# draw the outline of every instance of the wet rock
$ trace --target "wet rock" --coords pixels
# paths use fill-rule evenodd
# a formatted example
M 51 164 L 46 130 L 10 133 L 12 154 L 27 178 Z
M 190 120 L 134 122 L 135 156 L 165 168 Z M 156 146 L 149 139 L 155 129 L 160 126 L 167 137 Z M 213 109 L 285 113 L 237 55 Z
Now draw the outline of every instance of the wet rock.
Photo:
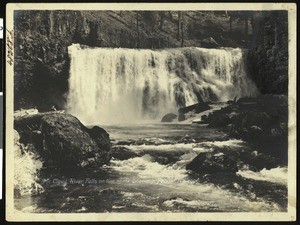
M 177 115 L 176 115 L 172 113 L 168 113 L 170 114 L 166 114 L 165 117 L 164 115 L 161 121 L 162 122 L 172 122 L 176 117 L 177 119 Z
M 211 108 L 208 103 L 204 102 L 199 102 L 199 103 L 185 107 L 179 109 L 178 111 L 180 114 L 184 114 L 190 112 L 199 113 L 210 109 Z
M 230 117 L 226 114 L 221 114 L 216 116 L 210 121 L 209 126 L 210 127 L 224 127 L 231 123 Z
M 262 129 L 258 126 L 254 126 L 256 125 L 252 126 L 251 126 L 249 130 L 249 134 L 252 138 L 256 138 L 260 136 L 262 133 Z
M 184 114 L 183 113 L 179 113 L 178 120 L 179 121 L 184 121 L 186 119 Z
M 282 129 L 278 128 L 274 128 L 270 130 L 270 132 L 271 136 L 277 138 L 275 137 L 279 137 L 282 136 L 283 132 Z
M 75 117 L 71 115 L 55 112 L 49 112 L 47 113 L 41 113 L 15 118 L 14 126 L 20 135 L 20 142 L 27 144 L 32 144 L 45 162 L 45 166 L 54 166 L 61 169 L 68 168 L 98 167 L 110 161 L 110 152 L 111 148 L 110 144 L 109 135 L 104 129 L 97 127 L 90 129 L 86 127 Z M 47 165 L 50 161 L 54 165 Z
M 226 131 L 230 133 L 231 135 L 234 131 L 235 132 L 236 129 L 234 124 L 229 124 L 223 129 Z
M 265 112 L 250 111 L 246 110 L 248 111 L 242 112 L 232 117 L 232 121 L 236 126 L 249 128 L 253 126 L 256 126 L 261 128 L 261 129 L 269 126 L 274 122 L 270 115 L 269 115 Z
M 155 150 L 145 150 L 141 153 L 144 155 L 150 155 L 154 162 L 157 162 L 164 165 L 172 164 L 178 161 L 183 154 L 185 154 L 185 152 L 181 151 L 173 151 Z
M 122 160 L 126 160 L 131 158 L 138 157 L 139 155 L 133 151 L 125 147 L 120 146 L 116 146 L 112 148 L 112 151 L 111 156 L 117 159 Z
M 187 119 L 187 117 L 194 115 L 192 114 L 197 114 L 205 111 L 210 109 L 211 108 L 207 102 L 204 102 L 202 101 L 196 104 L 185 107 L 180 108 L 178 111 L 179 115 L 178 117 L 178 121 L 182 121 L 186 119 Z M 189 114 L 191 115 L 188 115 Z
M 234 173 L 238 171 L 237 165 L 234 159 L 228 155 L 225 154 L 221 152 L 216 153 L 216 152 L 212 153 L 211 152 L 207 153 L 201 153 L 189 163 L 186 167 L 186 169 L 191 170 L 196 173 L 199 174 L 208 174 L 221 173 L 219 172 L 225 173 L 223 172 L 230 173 Z
M 267 169 L 276 168 L 280 164 L 279 160 L 274 157 L 265 154 L 257 153 L 256 154 L 252 154 L 252 157 L 248 159 L 250 160 L 246 162 L 253 167 L 250 168 L 255 171 L 259 171 L 265 168 Z

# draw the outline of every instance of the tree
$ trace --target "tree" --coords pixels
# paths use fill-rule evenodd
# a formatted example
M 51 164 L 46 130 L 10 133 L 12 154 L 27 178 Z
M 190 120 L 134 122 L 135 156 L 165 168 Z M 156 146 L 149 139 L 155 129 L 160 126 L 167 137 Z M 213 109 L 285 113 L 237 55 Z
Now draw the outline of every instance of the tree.
M 144 22 L 145 22 L 150 29 L 151 32 L 155 32 L 158 24 L 159 22 L 158 13 L 155 11 L 143 11 L 141 14 L 142 17 Z
M 160 30 L 163 30 L 163 25 L 166 15 L 167 14 L 163 11 L 161 11 L 159 12 L 160 20 Z
M 184 45 L 184 28 L 183 15 L 183 11 L 181 14 L 181 47 L 185 46 Z
M 136 12 L 136 25 L 137 39 L 137 48 L 139 48 L 140 40 L 139 26 L 139 22 L 140 18 L 139 19 L 140 15 L 139 17 L 139 12 Z
M 179 42 L 180 38 L 180 33 L 181 19 L 181 11 L 178 11 L 178 15 L 177 28 L 177 39 Z

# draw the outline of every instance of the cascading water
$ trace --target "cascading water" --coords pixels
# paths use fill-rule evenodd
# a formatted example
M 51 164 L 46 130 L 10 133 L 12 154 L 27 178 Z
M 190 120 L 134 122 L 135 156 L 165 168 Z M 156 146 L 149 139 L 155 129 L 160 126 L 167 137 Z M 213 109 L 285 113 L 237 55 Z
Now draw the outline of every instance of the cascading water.
M 180 48 L 161 50 L 144 50 L 116 48 L 83 48 L 78 44 L 73 44 L 68 49 L 71 60 L 69 86 L 68 111 L 86 123 L 122 123 L 153 119 L 160 119 L 165 113 L 177 112 L 177 108 L 197 103 L 201 98 L 205 101 L 226 101 L 236 97 L 257 95 L 257 89 L 255 85 L 247 76 L 243 49 L 215 49 L 193 48 Z

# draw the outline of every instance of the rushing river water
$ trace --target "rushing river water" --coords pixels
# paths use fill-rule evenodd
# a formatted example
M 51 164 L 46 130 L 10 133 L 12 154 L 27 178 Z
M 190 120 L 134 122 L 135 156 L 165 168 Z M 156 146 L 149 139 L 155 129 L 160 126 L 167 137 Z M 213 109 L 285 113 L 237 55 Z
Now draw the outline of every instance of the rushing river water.
M 110 135 L 114 148 L 125 147 L 138 154 L 138 156 L 122 160 L 113 158 L 110 163 L 97 170 L 84 173 L 73 172 L 68 175 L 57 175 L 48 176 L 43 174 L 45 192 L 36 196 L 24 196 L 15 200 L 17 210 L 28 212 L 223 212 L 253 212 L 286 211 L 287 203 L 287 173 L 286 168 L 277 168 L 255 172 L 247 170 L 240 170 L 236 176 L 221 177 L 208 182 L 196 176 L 185 169 L 186 164 L 192 160 L 200 152 L 210 151 L 215 147 L 229 146 L 237 151 L 247 145 L 242 140 L 230 139 L 225 133 L 196 124 L 160 124 L 129 125 L 104 126 Z

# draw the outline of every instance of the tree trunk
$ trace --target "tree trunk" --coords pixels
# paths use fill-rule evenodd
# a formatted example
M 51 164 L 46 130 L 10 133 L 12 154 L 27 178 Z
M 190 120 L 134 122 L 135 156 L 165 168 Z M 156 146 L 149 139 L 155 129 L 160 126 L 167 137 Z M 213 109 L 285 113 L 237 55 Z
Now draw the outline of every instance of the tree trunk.
M 160 30 L 163 30 L 164 16 L 165 18 L 165 12 L 160 12 Z
M 184 35 L 183 22 L 181 24 L 181 47 L 185 46 L 184 45 Z
M 182 12 L 178 11 L 178 22 L 177 27 L 178 25 L 177 30 L 177 39 L 179 42 L 180 38 L 180 32 L 181 18 L 181 13 Z
M 275 17 L 274 20 L 274 45 L 277 46 L 279 45 L 279 37 L 278 22 L 278 14 L 275 14 L 276 19 Z
M 245 35 L 248 36 L 248 17 L 246 17 L 245 20 Z
M 256 46 L 257 35 L 258 25 L 258 19 L 255 19 L 253 13 L 251 16 L 252 35 L 251 46 L 251 48 L 255 48 Z
M 136 22 L 137 36 L 137 48 L 139 48 L 140 39 L 139 28 L 139 15 L 137 11 L 136 16 Z
M 230 29 L 229 32 L 232 33 L 232 16 L 229 16 Z
M 248 45 L 249 40 L 248 39 L 248 22 L 249 18 L 247 17 L 245 17 L 245 43 L 248 49 L 249 46 Z

